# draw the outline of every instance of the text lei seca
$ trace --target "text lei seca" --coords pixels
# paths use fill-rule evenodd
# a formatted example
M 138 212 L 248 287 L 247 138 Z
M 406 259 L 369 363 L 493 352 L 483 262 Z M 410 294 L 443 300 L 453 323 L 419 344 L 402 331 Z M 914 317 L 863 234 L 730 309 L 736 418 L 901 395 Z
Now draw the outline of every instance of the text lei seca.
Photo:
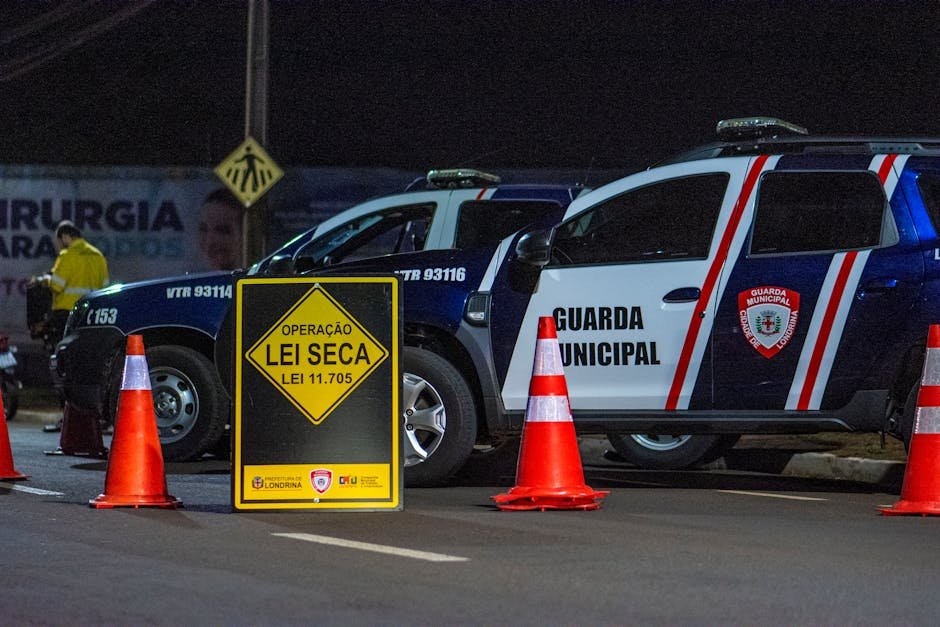
M 364 342 L 359 342 L 357 346 L 349 341 L 314 341 L 308 343 L 304 351 L 301 343 L 280 343 L 274 351 L 271 345 L 265 345 L 265 357 L 264 362 L 266 366 L 347 366 L 363 364 L 371 365 L 371 358 Z M 352 335 L 353 330 L 351 324 L 340 322 L 333 324 L 285 324 L 280 328 L 283 336 L 324 336 L 330 339 Z M 301 384 L 306 382 L 318 384 L 349 384 L 353 382 L 353 375 L 349 372 L 339 370 L 334 372 L 319 372 L 309 373 L 306 381 L 303 373 L 297 372 L 281 375 L 281 384 Z

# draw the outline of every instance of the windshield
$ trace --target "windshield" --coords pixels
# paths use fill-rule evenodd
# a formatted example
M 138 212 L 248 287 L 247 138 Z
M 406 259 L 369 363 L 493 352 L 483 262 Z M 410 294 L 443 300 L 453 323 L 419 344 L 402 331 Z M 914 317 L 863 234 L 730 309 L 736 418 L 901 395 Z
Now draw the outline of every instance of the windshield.
M 423 250 L 427 232 L 436 207 L 433 203 L 392 208 L 364 216 L 343 224 L 300 248 L 294 255 L 294 270 L 300 272 L 315 267 L 370 257 Z
M 372 214 L 343 225 L 309 244 L 298 251 L 297 255 L 314 259 L 320 259 L 335 250 L 358 234 L 381 221 L 383 217 L 378 214 Z

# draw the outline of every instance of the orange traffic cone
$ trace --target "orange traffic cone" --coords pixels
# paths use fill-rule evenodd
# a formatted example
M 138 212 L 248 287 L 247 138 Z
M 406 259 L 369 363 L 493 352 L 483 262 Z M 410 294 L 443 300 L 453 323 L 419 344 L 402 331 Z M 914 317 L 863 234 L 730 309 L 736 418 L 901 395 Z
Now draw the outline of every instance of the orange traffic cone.
M 881 509 L 882 515 L 940 515 L 940 325 L 930 325 L 925 361 L 917 403 L 907 463 L 904 476 L 900 500 L 891 507 Z
M 0 480 L 18 480 L 27 479 L 28 476 L 15 470 L 13 463 L 12 451 L 9 438 L 9 434 L 5 416 L 6 416 L 1 395 L 0 395 Z
M 96 508 L 131 507 L 147 507 L 176 508 L 183 504 L 167 492 L 162 453 L 158 436 L 152 395 L 142 335 L 128 335 L 125 364 L 105 484 L 105 492 L 88 503 Z
M 593 510 L 600 507 L 599 501 L 610 492 L 594 490 L 585 484 L 576 433 L 570 411 L 568 395 L 554 321 L 552 317 L 540 317 L 533 370 L 517 467 L 516 484 L 508 493 L 492 497 L 501 510 L 570 509 Z

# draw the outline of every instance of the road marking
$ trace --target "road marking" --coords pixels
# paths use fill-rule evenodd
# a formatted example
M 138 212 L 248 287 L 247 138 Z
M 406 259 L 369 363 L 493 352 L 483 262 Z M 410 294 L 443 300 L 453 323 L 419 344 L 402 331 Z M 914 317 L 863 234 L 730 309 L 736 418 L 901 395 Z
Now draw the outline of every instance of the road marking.
M 613 477 L 604 477 L 604 481 L 630 485 L 650 486 L 657 487 L 664 487 L 670 484 L 659 482 L 639 481 L 635 480 L 621 479 Z
M 39 489 L 12 483 L 4 482 L 0 482 L 0 488 L 5 488 L 32 494 L 48 496 L 64 496 L 64 493 Z
M 402 548 L 363 542 L 312 534 L 300 533 L 273 533 L 272 535 L 328 545 L 380 553 L 434 562 L 460 562 L 469 561 L 469 558 Z
M 767 493 L 746 491 L 728 490 L 715 490 L 718 492 L 729 494 L 733 494 L 755 496 L 793 500 L 810 501 L 826 501 L 829 499 L 822 498 L 798 496 L 773 493 Z

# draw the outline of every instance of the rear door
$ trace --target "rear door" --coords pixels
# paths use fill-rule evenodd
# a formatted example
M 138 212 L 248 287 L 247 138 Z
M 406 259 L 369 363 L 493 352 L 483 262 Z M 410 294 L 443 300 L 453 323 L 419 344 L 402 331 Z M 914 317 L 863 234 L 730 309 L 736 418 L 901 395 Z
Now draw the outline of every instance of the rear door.
M 748 204 L 749 190 L 756 174 L 749 174 L 747 157 L 672 165 L 630 176 L 583 196 L 569 207 L 569 217 L 556 230 L 552 262 L 542 270 L 521 320 L 497 315 L 502 306 L 494 293 L 492 331 L 494 344 L 515 336 L 509 363 L 497 363 L 497 374 L 503 378 L 503 402 L 508 411 L 525 409 L 539 316 L 555 316 L 573 410 L 666 409 L 711 406 L 710 373 L 705 354 L 713 320 L 718 273 L 729 254 L 736 256 L 742 241 L 737 227 Z
M 728 282 L 717 314 L 713 347 L 715 407 L 719 409 L 776 410 L 810 410 L 838 408 L 848 403 L 892 341 L 892 321 L 901 320 L 911 308 L 922 281 L 924 264 L 908 220 L 898 225 L 889 204 L 903 162 L 894 155 L 856 158 L 784 157 L 758 183 L 752 233 L 736 264 L 727 266 L 723 281 Z

